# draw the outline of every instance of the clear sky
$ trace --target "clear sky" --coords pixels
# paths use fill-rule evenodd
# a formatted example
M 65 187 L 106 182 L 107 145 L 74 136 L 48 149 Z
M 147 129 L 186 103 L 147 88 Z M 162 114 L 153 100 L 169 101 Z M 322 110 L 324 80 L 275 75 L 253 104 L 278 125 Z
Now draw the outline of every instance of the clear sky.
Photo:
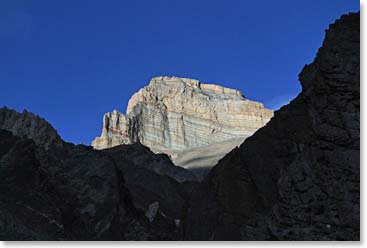
M 60 1 L 38 0 L 10 0 L 0 2 L 0 106 L 4 105 L 19 111 L 26 109 L 39 115 L 49 121 L 66 141 L 88 144 L 101 132 L 103 114 L 116 108 L 124 113 L 131 95 L 149 82 L 150 77 L 163 75 L 195 78 L 203 82 L 217 84 L 241 90 L 247 98 L 263 102 L 266 107 L 275 109 L 297 95 L 301 89 L 297 76 L 305 64 L 311 63 L 321 43 L 328 25 L 345 13 L 359 11 L 359 0 L 277 0 L 258 1 L 242 0 L 136 0 L 126 1 L 66 0 Z

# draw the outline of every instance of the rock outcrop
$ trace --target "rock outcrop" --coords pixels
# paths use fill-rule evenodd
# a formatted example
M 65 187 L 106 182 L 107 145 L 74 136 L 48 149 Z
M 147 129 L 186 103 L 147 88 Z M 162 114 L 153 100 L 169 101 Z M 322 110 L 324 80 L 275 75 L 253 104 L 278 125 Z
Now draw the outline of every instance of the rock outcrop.
M 359 240 L 360 236 L 360 81 L 360 13 L 345 15 L 328 28 L 324 42 L 312 64 L 305 66 L 299 77 L 302 87 L 301 94 L 288 105 L 281 108 L 267 125 L 259 130 L 220 161 L 195 191 L 188 207 L 183 231 L 185 240 Z
M 128 132 L 127 119 L 125 115 L 116 110 L 112 112 L 106 113 L 103 117 L 103 126 L 101 136 L 97 138 L 92 142 L 92 146 L 97 149 L 103 149 L 112 147 L 117 146 L 123 144 L 131 144 L 132 142 L 128 136 Z
M 92 146 L 97 149 L 103 149 L 122 144 L 141 143 L 148 147 L 155 153 L 167 153 L 176 165 L 192 170 L 196 175 L 200 179 L 226 154 L 261 127 L 265 125 L 273 115 L 272 111 L 265 108 L 261 103 L 248 100 L 239 91 L 212 84 L 205 84 L 193 79 L 170 77 L 156 77 L 151 80 L 148 86 L 141 89 L 130 98 L 125 116 L 117 110 L 104 114 L 102 134 L 93 141 Z M 214 148 L 218 151 L 214 153 L 209 151 Z M 201 155 L 207 153 L 206 158 Z
M 179 240 L 180 236 L 178 223 L 182 220 L 182 214 L 189 195 L 196 183 L 189 181 L 196 179 L 191 173 L 182 168 L 174 166 L 166 155 L 156 155 L 141 144 L 119 146 L 101 151 L 81 145 L 76 146 L 62 141 L 53 128 L 44 120 L 28 112 L 18 113 L 16 111 L 3 108 L 0 112 L 2 126 L 8 130 L 0 129 L 0 240 Z
M 11 132 L 15 135 L 20 137 L 32 139 L 38 145 L 40 145 L 46 149 L 48 149 L 52 146 L 56 146 L 61 147 L 63 142 L 57 132 L 48 122 L 32 113 L 28 112 L 24 109 L 23 113 L 19 113 L 13 110 L 4 107 L 0 109 L 0 129 L 7 130 Z
M 173 77 L 156 77 L 151 80 L 149 85 L 143 88 L 133 95 L 128 104 L 126 116 L 116 110 L 111 113 L 105 113 L 101 137 L 96 138 L 92 145 L 98 149 L 110 147 L 120 144 L 126 144 L 139 142 L 149 147 L 152 151 L 157 152 L 177 151 L 185 149 L 199 147 L 235 138 L 251 136 L 259 128 L 265 125 L 273 115 L 272 111 L 264 108 L 261 103 L 248 100 L 239 91 L 210 84 L 203 84 L 197 80 Z

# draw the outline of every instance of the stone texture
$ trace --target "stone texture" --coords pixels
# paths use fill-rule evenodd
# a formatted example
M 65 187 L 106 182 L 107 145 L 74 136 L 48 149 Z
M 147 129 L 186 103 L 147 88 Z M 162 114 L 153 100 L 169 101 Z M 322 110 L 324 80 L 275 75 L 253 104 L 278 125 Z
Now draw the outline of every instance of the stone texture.
M 194 192 L 187 210 L 183 231 L 185 240 L 360 240 L 360 56 L 360 17 L 358 13 L 345 15 L 328 28 L 324 42 L 312 64 L 305 66 L 299 77 L 302 87 L 302 93 L 288 105 L 281 108 L 267 125 L 245 140 L 239 149 L 235 149 L 221 160 Z
M 110 158 L 114 163 L 123 173 L 126 187 L 130 192 L 135 207 L 146 213 L 149 209 L 151 204 L 158 202 L 159 206 L 159 213 L 164 216 L 173 224 L 175 219 L 181 219 L 184 205 L 188 198 L 188 194 L 192 191 L 192 187 L 197 184 L 193 181 L 197 179 L 188 171 L 180 167 L 174 166 L 167 156 L 162 154 L 154 154 L 146 147 L 140 144 L 134 144 L 130 145 L 123 145 L 99 151 L 99 153 Z
M 250 136 L 259 128 L 265 125 L 273 115 L 272 111 L 264 108 L 261 103 L 248 100 L 239 91 L 222 87 L 217 85 L 205 84 L 193 79 L 170 77 L 156 77 L 151 80 L 148 86 L 141 89 L 131 97 L 128 104 L 126 116 L 116 111 L 105 114 L 103 128 L 101 136 L 95 139 L 92 145 L 98 149 L 110 147 L 118 144 L 139 142 L 147 146 L 153 151 L 170 153 L 186 149 L 204 146 L 210 144 L 235 138 Z
M 178 221 L 182 219 L 183 210 L 189 195 L 196 183 L 189 181 L 195 177 L 183 168 L 174 166 L 166 155 L 156 155 L 147 148 L 140 144 L 126 145 L 100 151 L 81 145 L 76 146 L 61 140 L 51 126 L 45 121 L 28 112 L 19 113 L 5 108 L 1 111 L 2 123 L 18 123 L 15 128 L 9 125 L 2 125 L 15 133 L 0 128 L 0 240 L 178 240 L 180 237 Z
M 181 183 L 187 181 L 197 181 L 196 176 L 191 172 L 181 167 L 174 165 L 166 154 L 155 154 L 151 152 L 149 148 L 141 144 L 136 143 L 134 144 L 126 145 L 122 145 L 103 150 L 102 153 L 112 155 L 118 154 L 120 156 L 115 160 L 122 159 L 128 159 L 132 162 L 135 167 L 140 166 L 146 170 L 150 170 L 157 174 L 170 177 Z
M 1 142 L 10 137 L 15 140 L 12 146 L 3 147 L 8 151 L 3 151 L 3 155 L 0 159 L 0 240 L 90 240 L 127 239 L 131 238 L 142 239 L 148 239 L 150 234 L 149 225 L 145 220 L 143 214 L 139 214 L 131 202 L 128 190 L 124 186 L 124 181 L 111 161 L 86 148 L 80 147 L 59 150 L 52 148 L 46 151 L 29 139 L 15 138 L 4 130 L 0 130 Z
M 202 181 L 209 172 L 212 167 L 218 163 L 218 161 L 231 151 L 234 148 L 240 146 L 243 142 L 245 138 L 235 138 L 215 143 L 204 146 L 186 149 L 180 150 L 166 150 L 165 152 L 170 155 L 170 158 L 175 165 L 186 169 L 194 174 L 198 180 L 198 181 Z
M 132 143 L 128 135 L 128 131 L 127 122 L 126 116 L 116 110 L 112 112 L 106 113 L 103 118 L 103 127 L 101 137 L 95 139 L 92 144 L 94 148 L 98 149 L 102 149 L 117 146 L 123 144 L 130 144 Z
M 52 146 L 62 146 L 62 141 L 56 130 L 48 123 L 43 119 L 25 110 L 21 113 L 9 109 L 3 106 L 0 110 L 0 129 L 8 130 L 17 136 L 33 139 L 36 144 L 42 146 L 46 149 L 48 149 Z

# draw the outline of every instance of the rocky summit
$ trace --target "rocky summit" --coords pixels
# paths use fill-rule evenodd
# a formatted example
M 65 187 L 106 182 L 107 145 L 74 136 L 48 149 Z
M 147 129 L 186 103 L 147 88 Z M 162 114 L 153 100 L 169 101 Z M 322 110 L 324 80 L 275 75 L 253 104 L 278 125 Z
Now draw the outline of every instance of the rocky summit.
M 224 145 L 218 154 L 224 155 L 237 145 L 267 123 L 273 115 L 273 111 L 264 108 L 263 104 L 246 99 L 240 91 L 216 85 L 202 83 L 198 80 L 174 77 L 155 77 L 150 81 L 149 85 L 141 89 L 130 98 L 125 116 L 117 110 L 104 114 L 102 134 L 93 141 L 92 146 L 97 149 L 102 149 L 122 144 L 140 143 L 147 146 L 156 153 L 168 153 L 176 164 L 190 168 L 212 166 L 219 160 L 219 156 L 212 156 L 209 161 L 194 155 L 189 149 L 200 149 L 205 146 L 230 140 L 238 139 L 229 146 Z M 195 164 L 182 162 L 185 158 L 181 157 L 188 157 Z

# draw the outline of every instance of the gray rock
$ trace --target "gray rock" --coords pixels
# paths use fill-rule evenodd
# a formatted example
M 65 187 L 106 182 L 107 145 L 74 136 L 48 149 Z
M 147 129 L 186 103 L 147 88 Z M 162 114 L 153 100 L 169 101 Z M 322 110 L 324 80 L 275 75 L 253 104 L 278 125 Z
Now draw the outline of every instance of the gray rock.
M 171 156 L 174 164 L 188 168 L 210 168 L 218 162 L 219 158 L 235 147 L 239 142 L 228 147 L 229 143 L 236 139 L 244 139 L 250 136 L 259 128 L 266 124 L 273 115 L 273 111 L 266 109 L 261 103 L 248 100 L 239 91 L 212 84 L 205 84 L 193 79 L 170 77 L 155 77 L 150 81 L 149 85 L 141 89 L 130 98 L 125 116 L 116 110 L 104 115 L 102 134 L 93 141 L 92 146 L 97 149 L 103 149 L 121 144 L 140 143 L 146 145 L 155 153 L 165 153 Z M 227 143 L 218 149 L 218 154 L 206 160 L 202 159 L 199 164 L 194 150 L 205 151 L 211 150 L 212 146 L 221 142 Z M 196 161 L 192 164 L 184 162 L 184 160 Z
M 19 113 L 13 110 L 11 110 L 3 106 L 0 110 L 0 129 L 7 130 L 11 132 L 15 135 L 20 137 L 32 139 L 38 145 L 40 145 L 46 149 L 48 149 L 52 146 L 62 147 L 63 142 L 55 129 L 46 121 L 38 116 L 24 110 L 23 113 Z
M 248 137 L 260 127 L 266 124 L 273 115 L 272 111 L 267 109 L 260 103 L 251 101 L 245 98 L 239 91 L 212 84 L 204 84 L 197 80 L 173 77 L 156 77 L 151 80 L 150 84 L 142 89 L 131 97 L 127 109 L 127 117 L 135 128 L 129 129 L 131 140 L 135 142 L 138 141 L 148 146 L 154 151 L 159 152 L 166 149 L 180 150 L 190 148 L 194 148 L 234 138 L 243 137 Z

